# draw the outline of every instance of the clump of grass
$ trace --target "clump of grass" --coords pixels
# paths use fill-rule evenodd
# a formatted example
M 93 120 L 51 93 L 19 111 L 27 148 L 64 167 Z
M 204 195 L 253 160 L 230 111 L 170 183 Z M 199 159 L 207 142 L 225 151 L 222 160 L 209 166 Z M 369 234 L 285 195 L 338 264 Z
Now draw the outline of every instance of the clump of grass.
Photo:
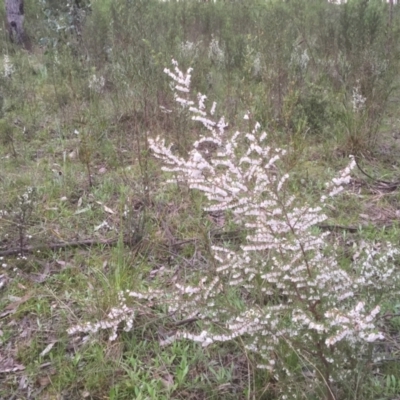
M 0 138 L 2 145 L 9 148 L 13 156 L 13 157 L 17 157 L 17 153 L 15 143 L 15 127 L 6 120 L 4 119 L 0 119 Z

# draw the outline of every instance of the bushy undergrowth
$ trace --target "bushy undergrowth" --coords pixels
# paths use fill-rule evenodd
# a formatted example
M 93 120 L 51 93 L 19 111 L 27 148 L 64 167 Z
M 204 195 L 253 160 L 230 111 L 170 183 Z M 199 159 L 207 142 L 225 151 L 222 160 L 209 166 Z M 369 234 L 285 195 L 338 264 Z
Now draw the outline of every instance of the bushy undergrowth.
M 119 112 L 135 112 L 135 125 L 160 125 L 158 116 L 159 106 L 165 106 L 170 100 L 161 72 L 173 53 L 182 65 L 194 67 L 193 86 L 195 90 L 208 93 L 218 100 L 222 111 L 236 124 L 237 109 L 248 109 L 256 120 L 264 127 L 272 125 L 283 134 L 292 136 L 307 134 L 337 136 L 341 150 L 351 153 L 371 151 L 388 105 L 388 99 L 394 84 L 399 58 L 399 50 L 395 44 L 398 40 L 397 7 L 388 25 L 388 5 L 381 1 L 352 1 L 340 7 L 323 1 L 266 2 L 257 0 L 229 3 L 224 2 L 208 3 L 187 0 L 182 2 L 161 2 L 154 0 L 138 0 L 131 3 L 118 0 L 112 3 L 102 0 L 90 5 L 86 2 L 64 5 L 49 1 L 27 5 L 27 30 L 45 50 L 45 62 L 50 83 L 59 85 L 64 76 L 71 75 L 68 91 L 73 90 L 75 97 L 83 94 L 81 82 L 90 79 L 94 72 L 106 83 L 105 87 L 116 89 L 112 93 L 114 104 L 118 103 Z M 361 114 L 354 117 L 351 105 L 353 90 L 357 87 L 366 100 Z M 47 28 L 36 26 L 40 14 L 48 20 Z M 73 102 L 74 96 L 62 95 L 66 104 Z

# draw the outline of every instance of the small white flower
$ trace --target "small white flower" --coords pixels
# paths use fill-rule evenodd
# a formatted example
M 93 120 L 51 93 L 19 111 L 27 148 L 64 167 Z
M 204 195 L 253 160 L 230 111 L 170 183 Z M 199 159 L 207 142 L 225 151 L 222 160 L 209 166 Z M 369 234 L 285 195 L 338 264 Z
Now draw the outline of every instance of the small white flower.
M 363 110 L 367 98 L 362 95 L 360 85 L 358 80 L 357 82 L 357 86 L 353 88 L 352 98 L 351 102 L 352 102 L 353 110 L 356 114 Z
M 14 67 L 11 61 L 9 56 L 6 54 L 3 59 L 3 73 L 4 77 L 9 78 L 12 76 L 15 71 Z
M 218 38 L 217 40 L 212 34 L 212 38 L 211 41 L 209 45 L 208 56 L 213 62 L 219 66 L 223 65 L 225 61 L 225 56 L 223 51 L 220 47 L 219 42 Z
M 102 93 L 103 90 L 105 85 L 105 80 L 103 76 L 98 77 L 96 74 L 94 74 L 90 76 L 88 86 L 91 90 L 97 93 Z

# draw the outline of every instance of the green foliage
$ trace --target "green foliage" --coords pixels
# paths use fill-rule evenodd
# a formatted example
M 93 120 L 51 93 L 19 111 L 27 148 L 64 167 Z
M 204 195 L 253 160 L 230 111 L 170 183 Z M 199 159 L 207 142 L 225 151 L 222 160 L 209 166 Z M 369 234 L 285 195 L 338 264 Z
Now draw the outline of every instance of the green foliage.
M 41 45 L 49 45 L 56 46 L 59 44 L 69 44 L 75 35 L 81 35 L 81 29 L 87 15 L 91 10 L 91 4 L 90 0 L 77 0 L 69 2 L 61 2 L 57 0 L 39 0 L 43 15 L 43 19 L 50 35 L 40 38 Z

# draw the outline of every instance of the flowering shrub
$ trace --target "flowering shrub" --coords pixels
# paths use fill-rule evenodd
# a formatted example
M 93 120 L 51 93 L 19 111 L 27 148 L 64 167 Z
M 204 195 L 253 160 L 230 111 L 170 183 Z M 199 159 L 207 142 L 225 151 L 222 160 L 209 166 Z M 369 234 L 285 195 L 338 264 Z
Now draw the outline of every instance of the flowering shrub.
M 247 232 L 247 241 L 236 251 L 228 245 L 213 246 L 209 269 L 199 278 L 191 277 L 171 288 L 139 293 L 129 291 L 123 294 L 120 308 L 125 310 L 128 296 L 136 299 L 136 307 L 143 307 L 142 299 L 146 300 L 148 305 L 167 304 L 169 313 L 185 320 L 195 318 L 202 321 L 202 332 L 180 329 L 162 343 L 166 345 L 178 339 L 188 339 L 206 346 L 216 342 L 225 342 L 240 337 L 248 350 L 257 354 L 257 367 L 269 370 L 277 377 L 292 374 L 287 361 L 292 353 L 315 371 L 315 377 L 324 384 L 326 398 L 333 398 L 333 382 L 338 382 L 367 345 L 384 337 L 375 324 L 381 294 L 397 284 L 393 260 L 399 252 L 388 244 L 382 252 L 374 251 L 372 244 L 361 247 L 357 260 L 346 270 L 338 264 L 336 247 L 327 241 L 328 232 L 322 233 L 315 227 L 326 219 L 324 207 L 330 199 L 344 191 L 344 186 L 350 182 L 350 174 L 355 165 L 354 159 L 327 187 L 317 206 L 306 204 L 304 200 L 291 194 L 288 185 L 290 178 L 283 170 L 282 158 L 286 150 L 268 146 L 267 133 L 261 131 L 258 123 L 250 133 L 230 132 L 224 119 L 214 119 L 216 104 L 207 112 L 205 104 L 206 96 L 199 94 L 196 102 L 190 99 L 191 68 L 184 74 L 174 60 L 174 70 L 164 70 L 173 79 L 176 102 L 192 114 L 192 119 L 201 123 L 206 133 L 197 140 L 187 158 L 173 154 L 162 138 L 150 139 L 150 146 L 155 156 L 164 163 L 163 170 L 173 175 L 168 183 L 184 182 L 192 189 L 203 193 L 207 201 L 206 212 L 228 212 Z M 71 328 L 70 333 L 81 331 L 89 332 L 123 322 L 123 314 L 114 312 L 116 316 L 96 325 L 83 325 Z M 132 327 L 133 309 L 126 314 L 127 326 Z M 285 396 L 292 389 L 287 386 Z M 112 339 L 117 331 L 113 328 Z

